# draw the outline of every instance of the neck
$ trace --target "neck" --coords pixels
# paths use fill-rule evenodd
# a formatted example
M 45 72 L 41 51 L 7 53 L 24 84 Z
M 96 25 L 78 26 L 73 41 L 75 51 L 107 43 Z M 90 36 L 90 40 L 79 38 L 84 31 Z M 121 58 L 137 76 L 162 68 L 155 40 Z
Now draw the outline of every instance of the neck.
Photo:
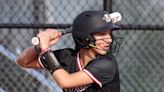
M 94 50 L 88 49 L 81 49 L 79 53 L 80 62 L 81 62 L 83 66 L 86 66 L 89 62 L 95 58 L 96 58 L 96 54 L 92 51 Z

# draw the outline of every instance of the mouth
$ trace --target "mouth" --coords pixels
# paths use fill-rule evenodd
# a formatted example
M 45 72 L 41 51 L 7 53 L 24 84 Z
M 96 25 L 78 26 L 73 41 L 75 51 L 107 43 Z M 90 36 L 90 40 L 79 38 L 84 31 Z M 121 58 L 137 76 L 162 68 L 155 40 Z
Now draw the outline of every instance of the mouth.
M 102 50 L 107 51 L 110 49 L 110 45 L 112 44 L 108 43 L 110 44 L 97 44 L 98 48 Z
M 109 45 L 105 46 L 102 46 L 102 50 L 109 50 Z

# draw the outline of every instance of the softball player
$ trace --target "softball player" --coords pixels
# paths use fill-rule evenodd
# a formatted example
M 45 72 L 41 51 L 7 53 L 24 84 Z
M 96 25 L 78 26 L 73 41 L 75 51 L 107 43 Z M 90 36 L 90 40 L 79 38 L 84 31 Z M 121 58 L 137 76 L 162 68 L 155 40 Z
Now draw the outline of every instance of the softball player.
M 55 80 L 58 84 L 63 90 L 65 92 L 119 92 L 120 90 L 120 82 L 119 77 L 118 66 L 115 58 L 112 54 L 111 52 L 112 38 L 112 30 L 118 28 L 118 27 L 112 23 L 109 17 L 107 12 L 103 11 L 92 10 L 88 11 L 85 11 L 78 15 L 75 19 L 73 23 L 72 30 L 72 35 L 74 39 L 76 45 L 75 49 L 66 48 L 54 51 L 50 50 L 50 46 L 54 44 L 59 40 L 61 36 L 61 32 L 58 31 L 54 29 L 48 29 L 42 32 L 38 33 L 37 37 L 40 39 L 40 43 L 38 46 L 32 47 L 29 48 L 23 51 L 17 59 L 17 62 L 20 66 L 28 68 L 44 68 L 48 70 L 52 75 Z

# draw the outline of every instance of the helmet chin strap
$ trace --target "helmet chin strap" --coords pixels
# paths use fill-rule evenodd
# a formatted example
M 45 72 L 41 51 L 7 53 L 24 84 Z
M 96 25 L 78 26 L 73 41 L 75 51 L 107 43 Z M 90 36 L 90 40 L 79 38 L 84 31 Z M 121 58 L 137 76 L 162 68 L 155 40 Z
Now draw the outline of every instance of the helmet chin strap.
M 89 46 L 93 48 L 97 48 L 98 47 L 94 44 L 89 44 Z
M 96 43 L 95 45 L 96 41 L 93 37 L 89 37 L 85 40 L 88 42 L 84 45 L 84 48 L 91 48 L 89 47 L 93 48 L 97 48 Z M 102 40 L 107 43 L 107 40 L 106 42 L 103 38 Z
M 96 43 L 95 45 L 96 40 L 88 40 L 89 43 L 88 46 L 93 48 L 97 48 Z M 106 39 L 100 39 L 102 40 L 107 43 L 108 42 L 104 40 Z M 102 50 L 102 49 L 101 48 L 101 50 Z
M 95 45 L 95 41 L 97 41 L 92 37 L 91 36 L 87 38 L 86 41 L 87 41 L 86 48 L 91 48 L 89 47 L 96 48 L 98 47 Z

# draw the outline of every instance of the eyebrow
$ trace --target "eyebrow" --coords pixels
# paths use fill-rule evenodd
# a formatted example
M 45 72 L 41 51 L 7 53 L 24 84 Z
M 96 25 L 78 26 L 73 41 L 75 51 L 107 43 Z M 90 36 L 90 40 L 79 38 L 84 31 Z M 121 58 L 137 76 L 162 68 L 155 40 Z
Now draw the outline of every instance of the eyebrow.
M 107 32 L 112 33 L 112 31 L 106 31 L 102 32 L 97 32 L 93 34 L 96 34 L 107 33 Z

